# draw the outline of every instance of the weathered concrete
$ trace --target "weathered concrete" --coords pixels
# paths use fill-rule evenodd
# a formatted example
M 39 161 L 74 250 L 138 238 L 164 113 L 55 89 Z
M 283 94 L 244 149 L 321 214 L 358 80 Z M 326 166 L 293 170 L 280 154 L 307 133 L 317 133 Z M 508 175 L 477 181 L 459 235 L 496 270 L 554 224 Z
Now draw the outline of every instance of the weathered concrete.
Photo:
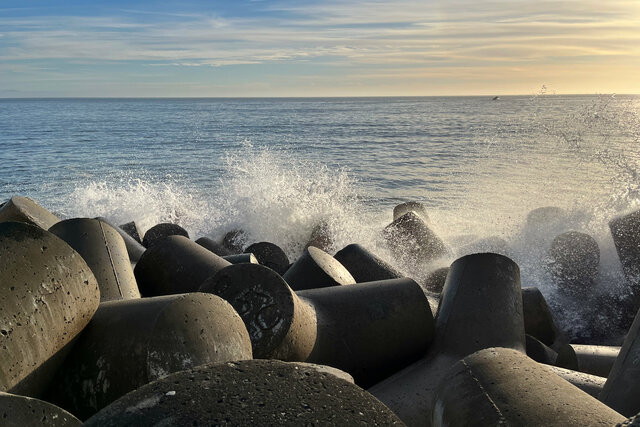
M 241 253 L 246 241 L 247 237 L 246 233 L 243 230 L 238 229 L 227 232 L 223 239 L 222 244 L 230 254 L 234 254 Z
M 422 284 L 424 288 L 428 291 L 438 294 L 442 292 L 450 267 L 441 267 L 436 269 L 429 273 Z
M 490 236 L 475 240 L 468 244 L 463 246 L 457 250 L 457 254 L 461 256 L 474 253 L 483 252 L 488 252 L 497 253 L 506 256 L 511 256 L 512 251 L 508 243 L 503 238 L 496 236 Z
M 607 378 L 620 352 L 621 347 L 613 346 L 587 345 L 573 344 L 564 344 L 558 351 L 558 358 L 556 364 L 557 366 Z
M 283 277 L 292 289 L 296 291 L 321 287 L 356 284 L 355 280 L 343 265 L 330 255 L 317 247 L 309 246 L 298 259 L 286 272 Z
M 313 228 L 308 241 L 304 247 L 307 248 L 312 246 L 320 249 L 326 252 L 331 251 L 334 245 L 334 242 L 329 225 L 326 221 L 322 221 L 317 224 Z
M 249 263 L 255 264 L 259 264 L 258 260 L 253 253 L 244 253 L 240 254 L 229 255 L 221 257 L 232 264 Z
M 404 276 L 389 264 L 375 255 L 359 244 L 350 244 L 339 251 L 335 254 L 334 258 L 344 266 L 349 272 L 357 283 L 369 282 L 373 281 L 400 278 Z
M 634 317 L 640 308 L 640 209 L 617 217 L 609 221 L 609 226 L 618 255 L 626 278 L 629 284 L 629 295 L 625 310 L 628 312 L 627 317 L 630 319 Z
M 456 363 L 445 376 L 436 393 L 432 421 L 432 425 L 437 426 L 507 425 L 511 426 L 596 425 L 610 426 L 625 419 L 622 416 L 606 406 L 516 350 L 503 348 L 489 348 L 475 353 Z
M 82 257 L 60 238 L 38 227 L 24 223 L 6 222 L 0 224 L 0 361 L 0 390 L 37 397 L 42 393 L 68 350 L 67 346 L 87 324 L 98 307 L 100 296 L 97 282 L 91 270 Z
M 61 238 L 82 256 L 93 272 L 98 282 L 100 293 L 101 301 L 124 299 L 140 298 L 140 295 L 125 243 L 119 233 L 112 227 L 106 223 L 96 219 L 78 218 L 61 221 L 54 225 L 49 231 Z
M 640 427 L 640 414 L 638 414 L 620 423 L 616 424 L 616 427 Z
M 640 365 L 638 362 L 640 359 L 640 311 L 636 316 L 633 322 L 618 356 L 610 372 L 603 390 L 598 399 L 625 416 L 629 417 L 640 412 L 640 379 Z
M 176 236 L 174 235 L 183 236 L 189 238 L 188 232 L 182 227 L 176 224 L 170 223 L 160 223 L 150 228 L 145 234 L 142 243 L 147 249 L 159 241 L 169 236 Z
M 523 302 L 523 314 L 526 333 L 534 337 L 543 343 L 548 346 L 552 346 L 561 338 L 559 330 L 556 326 L 550 309 L 544 297 L 537 287 L 525 287 L 521 290 Z
M 134 269 L 135 274 L 141 294 L 146 297 L 191 292 L 197 291 L 204 280 L 231 264 L 227 261 L 194 242 L 183 236 L 169 236 L 156 243 L 144 253 Z
M 422 203 L 413 201 L 409 201 L 400 204 L 394 207 L 393 212 L 393 219 L 394 221 L 401 217 L 407 213 L 412 212 L 420 216 L 423 221 L 428 224 L 430 221 L 426 207 Z
M 544 365 L 546 368 L 586 393 L 597 399 L 602 391 L 606 380 L 606 378 L 555 366 Z
M 387 405 L 408 425 L 421 425 L 430 419 L 434 401 L 434 392 L 446 371 L 461 358 L 481 349 L 496 346 L 512 348 L 525 353 L 525 337 L 519 269 L 515 262 L 501 255 L 486 253 L 465 256 L 453 262 L 443 290 L 436 320 L 435 337 L 426 357 L 369 389 L 371 393 Z
M 121 228 L 108 221 L 105 217 L 96 217 L 96 219 L 105 223 L 109 225 L 118 232 L 124 241 L 131 263 L 137 263 L 142 255 L 146 249 L 141 243 L 126 232 Z
M 278 274 L 261 265 L 244 264 L 227 267 L 204 283 L 199 291 L 215 293 L 231 303 L 244 320 L 252 340 L 255 357 L 319 363 L 329 365 L 346 371 L 353 375 L 357 384 L 372 384 L 422 356 L 433 336 L 433 318 L 428 301 L 420 287 L 415 281 L 406 278 L 293 292 Z
M 33 398 L 0 392 L 0 424 L 9 427 L 77 427 L 81 426 L 82 422 L 66 411 L 47 402 Z
M 47 230 L 60 220 L 60 219 L 31 199 L 19 196 L 12 196 L 0 209 L 0 222 L 15 221 L 35 225 L 45 230 Z
M 48 399 L 83 419 L 87 418 L 105 406 L 132 390 L 174 372 L 209 363 L 248 359 L 252 358 L 251 343 L 243 321 L 229 303 L 214 295 L 199 293 L 187 294 L 102 303 L 60 370 Z
M 432 261 L 447 255 L 448 251 L 444 243 L 427 225 L 418 215 L 413 212 L 409 212 L 394 221 L 384 229 L 383 235 L 395 258 L 412 265 L 426 265 Z
M 284 251 L 278 246 L 269 242 L 258 242 L 250 245 L 244 249 L 244 253 L 253 253 L 260 264 L 264 265 L 272 269 L 282 276 L 287 270 L 290 262 Z
M 334 425 L 348 426 L 357 425 L 402 425 L 396 416 L 386 407 L 359 387 L 335 376 L 300 363 L 289 363 L 273 360 L 254 360 L 203 366 L 174 374 L 142 387 L 110 405 L 87 421 L 85 426 L 160 425 Z
M 550 253 L 550 270 L 555 284 L 560 292 L 573 297 L 588 298 L 592 295 L 598 275 L 598 269 L 600 258 L 600 252 L 597 242 L 588 234 L 575 231 L 571 231 L 558 235 L 552 242 Z
M 215 254 L 222 257 L 225 256 L 232 255 L 232 251 L 228 249 L 221 243 L 219 243 L 212 239 L 208 237 L 201 237 L 194 242 L 209 250 Z
M 534 337 L 527 334 L 526 337 L 526 353 L 529 357 L 537 362 L 549 365 L 555 365 L 558 357 L 558 353 L 554 350 L 544 344 Z
M 133 238 L 138 243 L 142 244 L 142 236 L 143 234 L 135 221 L 130 221 L 130 222 L 120 225 L 119 224 L 119 228 L 123 230 L 126 234 Z

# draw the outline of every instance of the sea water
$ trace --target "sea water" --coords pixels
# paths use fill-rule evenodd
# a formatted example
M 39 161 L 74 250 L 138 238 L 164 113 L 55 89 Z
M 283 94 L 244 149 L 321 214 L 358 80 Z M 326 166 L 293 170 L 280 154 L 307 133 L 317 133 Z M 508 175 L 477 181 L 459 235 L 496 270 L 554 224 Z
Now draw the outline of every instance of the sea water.
M 554 287 L 548 271 L 548 248 L 555 235 L 568 230 L 587 232 L 597 240 L 601 251 L 599 293 L 615 297 L 624 297 L 625 283 L 607 224 L 617 214 L 640 207 L 640 96 L 563 96 L 542 94 L 528 96 L 500 97 L 442 97 L 285 99 L 0 99 L 0 200 L 17 194 L 31 197 L 63 218 L 104 216 L 117 224 L 135 220 L 144 231 L 158 222 L 177 222 L 195 238 L 206 235 L 217 239 L 231 229 L 244 229 L 248 243 L 268 240 L 283 247 L 292 260 L 300 254 L 315 224 L 327 222 L 336 250 L 350 243 L 359 243 L 405 272 L 413 269 L 392 257 L 381 236 L 381 230 L 392 221 L 392 207 L 406 200 L 420 201 L 427 207 L 433 230 L 451 247 L 451 260 L 472 250 L 490 250 L 497 237 L 507 242 L 509 254 L 520 266 L 523 286 L 538 286 L 549 299 L 554 299 Z M 554 228 L 526 230 L 526 216 L 532 209 L 557 205 L 569 214 Z M 475 240 L 491 237 L 482 246 L 472 245 Z

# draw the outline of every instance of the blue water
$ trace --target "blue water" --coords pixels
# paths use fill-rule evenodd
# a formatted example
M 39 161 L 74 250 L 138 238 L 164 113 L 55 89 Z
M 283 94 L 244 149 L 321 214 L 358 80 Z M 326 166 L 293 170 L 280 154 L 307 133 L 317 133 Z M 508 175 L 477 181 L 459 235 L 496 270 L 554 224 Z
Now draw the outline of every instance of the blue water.
M 504 97 L 497 101 L 482 97 L 276 99 L 52 99 L 0 100 L 0 199 L 16 194 L 27 195 L 63 217 L 103 215 L 119 223 L 136 220 L 144 230 L 161 221 L 178 221 L 195 237 L 207 234 L 216 237 L 237 226 L 247 230 L 249 240 L 269 240 L 284 247 L 292 258 L 299 254 L 314 224 L 328 220 L 337 248 L 352 242 L 360 242 L 408 272 L 412 268 L 392 259 L 380 237 L 380 230 L 390 222 L 393 205 L 408 200 L 422 201 L 428 208 L 433 228 L 453 250 L 451 259 L 464 254 L 466 245 L 478 238 L 496 236 L 505 240 L 522 271 L 523 284 L 540 286 L 548 295 L 553 292 L 544 264 L 548 244 L 555 234 L 571 229 L 589 232 L 600 243 L 603 292 L 616 292 L 623 280 L 607 226 L 608 220 L 620 212 L 639 207 L 640 98 L 632 96 L 538 96 Z M 528 211 L 548 204 L 564 208 L 569 214 L 559 229 L 542 230 L 533 242 L 524 230 Z

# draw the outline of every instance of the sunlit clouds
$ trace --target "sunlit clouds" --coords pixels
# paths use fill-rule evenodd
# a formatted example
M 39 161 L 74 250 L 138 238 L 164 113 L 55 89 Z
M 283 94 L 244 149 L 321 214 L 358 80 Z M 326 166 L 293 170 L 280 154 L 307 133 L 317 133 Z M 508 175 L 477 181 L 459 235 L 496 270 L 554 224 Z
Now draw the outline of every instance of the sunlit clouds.
M 364 1 L 308 3 L 292 2 L 246 2 L 240 7 L 208 6 L 200 11 L 176 5 L 158 12 L 152 2 L 81 10 L 74 13 L 54 7 L 22 9 L 16 8 L 0 9 L 0 96 L 273 96 L 440 95 L 530 93 L 545 84 L 561 93 L 640 93 L 640 1 L 619 1 L 432 1 L 424 0 L 388 2 Z

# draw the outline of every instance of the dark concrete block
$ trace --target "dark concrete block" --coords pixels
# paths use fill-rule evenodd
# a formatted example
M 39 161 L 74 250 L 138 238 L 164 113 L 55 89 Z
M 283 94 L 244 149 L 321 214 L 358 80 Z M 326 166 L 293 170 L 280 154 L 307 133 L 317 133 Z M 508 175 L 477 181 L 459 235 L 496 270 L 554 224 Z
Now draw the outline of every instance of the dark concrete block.
M 329 225 L 326 221 L 322 221 L 317 224 L 313 228 L 310 236 L 308 241 L 304 247 L 307 248 L 312 246 L 320 249 L 326 252 L 331 251 L 334 245 L 334 242 Z
M 133 238 L 138 243 L 142 244 L 142 237 L 141 237 L 143 234 L 134 220 L 129 222 L 121 225 L 118 227 L 123 230 L 126 234 Z
M 241 254 L 229 255 L 221 257 L 232 264 L 239 264 L 244 263 L 259 264 L 258 260 L 253 253 L 243 253 Z
M 394 207 L 393 212 L 393 219 L 394 221 L 408 213 L 412 212 L 420 216 L 423 221 L 428 224 L 430 221 L 426 207 L 422 203 L 413 201 L 409 201 L 400 204 Z
M 372 387 L 368 390 L 389 407 L 408 425 L 417 425 L 431 419 L 435 390 L 447 370 L 460 359 L 478 350 L 494 346 L 509 347 L 525 353 L 525 337 L 519 269 L 515 262 L 501 255 L 486 253 L 465 256 L 452 263 L 442 294 L 436 319 L 435 338 L 424 358 Z
M 343 265 L 330 255 L 317 247 L 310 246 L 305 250 L 303 254 L 286 272 L 283 277 L 293 290 L 300 290 L 311 289 L 321 287 L 356 284 L 355 280 Z
M 140 388 L 105 408 L 86 422 L 86 426 L 158 425 L 165 422 L 174 425 L 324 425 L 403 425 L 391 411 L 359 387 L 335 376 L 300 363 L 289 363 L 273 360 L 253 360 L 204 366 L 174 374 Z
M 555 323 L 550 309 L 544 297 L 537 287 L 525 287 L 521 290 L 523 302 L 523 313 L 526 333 L 534 337 L 543 343 L 548 346 L 554 346 L 558 340 L 562 340 L 561 335 Z
M 176 224 L 170 223 L 162 223 L 154 226 L 149 229 L 145 234 L 142 243 L 147 249 L 157 242 L 169 236 L 176 236 L 174 235 L 183 236 L 189 238 L 188 232 L 182 227 Z
M 67 351 L 67 346 L 87 324 L 98 307 L 100 296 L 97 282 L 91 270 L 82 257 L 61 239 L 51 233 L 33 225 L 15 222 L 0 223 L 0 348 L 0 390 L 37 397 L 44 391 Z
M 187 294 L 102 303 L 60 370 L 48 399 L 84 419 L 134 389 L 172 373 L 204 364 L 252 358 L 251 343 L 243 322 L 230 304 L 215 295 L 198 293 Z
M 96 219 L 79 218 L 60 221 L 48 230 L 65 241 L 84 258 L 96 277 L 100 291 L 101 301 L 106 301 L 118 299 L 125 299 L 140 298 L 140 294 L 131 265 L 128 252 L 124 241 L 118 232 L 112 227 L 106 223 Z
M 221 243 L 219 243 L 212 239 L 208 237 L 202 237 L 194 241 L 198 244 L 212 252 L 217 255 L 222 257 L 225 256 L 232 255 L 232 251 L 228 249 Z
M 82 425 L 81 421 L 66 411 L 62 409 L 44 401 L 32 398 L 0 392 L 0 424 L 9 427 L 15 426 L 16 427 L 79 427 Z
M 278 246 L 269 242 L 258 242 L 250 245 L 244 249 L 244 253 L 253 253 L 257 259 L 259 263 L 270 268 L 282 276 L 286 272 L 290 263 L 288 258 L 284 251 Z
M 592 296 L 598 274 L 598 269 L 600 258 L 600 252 L 597 242 L 588 234 L 575 231 L 570 231 L 559 235 L 553 240 L 550 252 L 550 271 L 559 292 L 573 297 L 588 298 Z
M 277 273 L 261 265 L 244 264 L 227 267 L 203 283 L 200 292 L 211 292 L 229 301 L 243 318 L 252 340 L 255 358 L 275 358 L 291 361 L 304 361 L 330 365 L 353 374 L 357 384 L 372 384 L 422 356 L 432 338 L 433 319 L 429 304 L 419 285 L 411 279 L 406 278 L 293 292 Z
M 235 229 L 225 234 L 222 243 L 223 247 L 231 254 L 237 254 L 242 252 L 242 248 L 246 245 L 247 236 L 244 230 Z
M 602 377 L 608 377 L 611 370 L 620 352 L 621 347 L 613 346 L 592 345 L 566 344 L 558 349 L 558 358 L 556 364 L 558 366 Z
M 472 354 L 456 364 L 445 376 L 436 393 L 435 405 L 432 420 L 432 426 L 508 425 L 513 426 L 574 425 L 611 425 L 624 420 L 622 416 L 561 378 L 546 368 L 516 350 L 503 348 L 490 348 Z
M 197 291 L 204 280 L 231 264 L 227 261 L 201 246 L 185 237 L 174 235 L 160 240 L 145 252 L 136 266 L 134 271 L 141 294 L 146 297 L 164 295 L 177 294 Z
M 558 353 L 554 350 L 541 342 L 534 337 L 527 334 L 526 337 L 526 353 L 529 357 L 537 362 L 549 365 L 555 365 L 558 357 Z
M 0 208 L 0 222 L 17 221 L 35 225 L 45 230 L 47 230 L 60 220 L 60 219 L 28 197 L 14 196 Z
M 448 251 L 444 243 L 427 225 L 415 212 L 410 212 L 395 220 L 384 229 L 383 235 L 389 247 L 396 259 L 401 260 L 409 265 L 424 266 L 435 260 L 443 257 L 447 255 Z
M 616 217 L 609 222 L 609 226 L 618 255 L 626 278 L 629 284 L 628 308 L 625 309 L 630 313 L 628 317 L 633 318 L 640 308 L 640 210 L 638 210 L 627 214 Z
M 117 231 L 122 238 L 124 240 L 129 258 L 132 263 L 137 263 L 142 255 L 146 249 L 139 241 L 135 239 L 130 235 L 118 226 L 115 225 L 102 217 L 98 217 L 94 219 L 96 219 L 110 225 L 113 229 Z
M 393 279 L 402 277 L 404 276 L 390 265 L 362 246 L 357 244 L 350 244 L 336 253 L 334 258 L 344 266 L 354 278 L 357 283 L 368 282 L 380 280 Z

